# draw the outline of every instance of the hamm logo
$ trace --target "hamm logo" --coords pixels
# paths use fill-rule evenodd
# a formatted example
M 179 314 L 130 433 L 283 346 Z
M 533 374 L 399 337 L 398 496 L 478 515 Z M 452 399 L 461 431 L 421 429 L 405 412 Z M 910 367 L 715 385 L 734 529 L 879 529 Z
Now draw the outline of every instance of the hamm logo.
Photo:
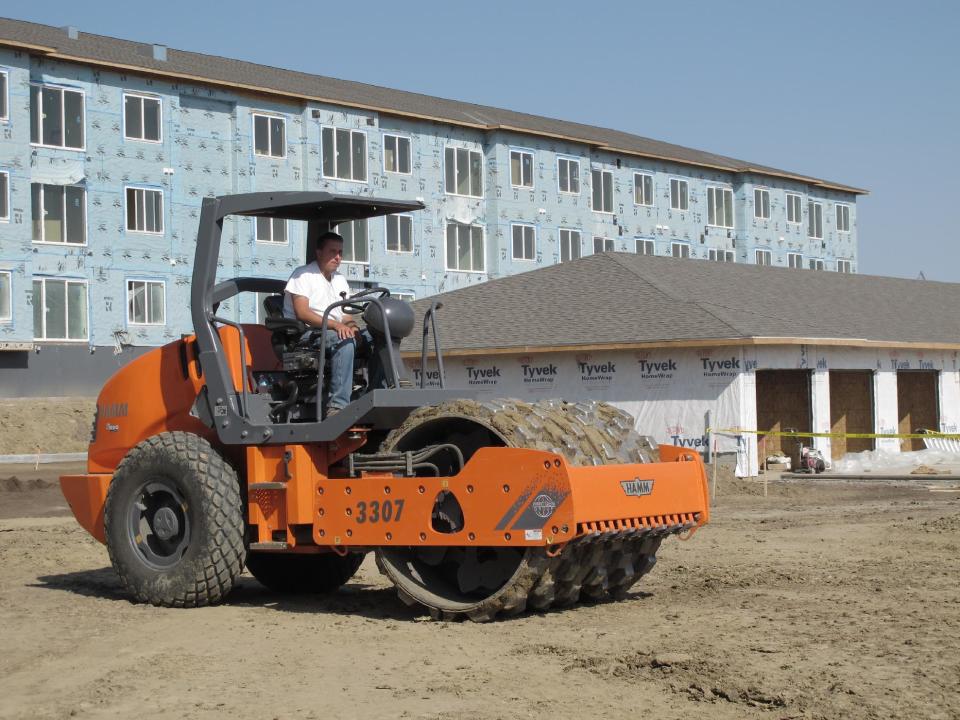
M 627 496 L 646 496 L 652 493 L 654 482 L 653 480 L 642 480 L 636 478 L 632 480 L 621 481 L 621 485 L 624 491 Z

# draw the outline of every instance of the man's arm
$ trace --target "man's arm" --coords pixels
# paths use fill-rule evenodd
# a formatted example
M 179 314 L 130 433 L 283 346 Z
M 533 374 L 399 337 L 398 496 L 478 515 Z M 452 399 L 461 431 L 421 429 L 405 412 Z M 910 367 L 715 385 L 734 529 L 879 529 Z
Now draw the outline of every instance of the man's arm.
M 312 327 L 320 328 L 323 323 L 323 317 L 310 309 L 308 297 L 290 292 L 296 319 L 301 321 Z M 339 322 L 328 316 L 327 327 L 337 333 L 340 339 L 346 339 L 354 336 L 358 330 L 355 324 L 351 322 L 344 323 Z

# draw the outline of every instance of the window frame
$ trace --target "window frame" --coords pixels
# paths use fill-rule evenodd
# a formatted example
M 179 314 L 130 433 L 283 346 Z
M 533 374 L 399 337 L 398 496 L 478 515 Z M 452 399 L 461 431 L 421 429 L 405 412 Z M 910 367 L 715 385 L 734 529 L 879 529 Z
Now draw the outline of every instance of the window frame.
M 606 252 L 616 252 L 615 239 L 604 236 L 593 235 L 593 254 L 598 254 Z M 602 249 L 597 250 L 597 240 L 602 241 Z M 609 242 L 610 247 L 607 246 Z
M 10 172 L 7 170 L 0 170 L 0 176 L 4 177 L 3 187 L 0 190 L 0 212 L 0 223 L 9 223 L 11 218 L 10 209 L 10 200 L 11 196 L 10 181 Z
M 801 270 L 804 269 L 804 258 L 802 253 L 788 252 L 787 255 L 787 265 L 788 269 L 797 269 Z M 795 257 L 796 259 L 796 265 L 795 262 Z
M 287 158 L 287 138 L 286 117 L 281 114 L 262 111 L 251 111 L 251 134 L 253 154 L 255 157 L 259 157 L 279 160 Z M 256 133 L 256 121 L 259 116 L 267 120 L 267 136 L 268 152 L 264 153 L 258 152 L 257 148 Z M 278 155 L 273 154 L 273 138 L 271 124 L 274 120 L 279 120 L 281 124 L 283 136 L 282 141 L 282 154 Z
M 132 233 L 155 236 L 163 236 L 165 233 L 165 201 L 164 192 L 162 188 L 140 185 L 124 185 L 124 224 L 126 233 Z M 143 192 L 155 192 L 160 194 L 160 230 L 141 230 L 134 228 L 130 228 L 127 223 L 129 222 L 128 203 L 128 190 Z M 146 203 L 146 197 L 144 193 L 144 207 Z
M 772 251 L 769 249 L 756 248 L 755 251 L 755 264 L 759 266 L 772 266 Z M 765 261 L 761 261 L 761 258 L 765 258 Z
M 404 255 L 414 255 L 415 244 L 413 234 L 413 218 L 412 214 L 406 213 L 384 215 L 384 244 L 385 252 L 393 254 Z M 392 218 L 397 218 L 397 231 L 398 249 L 391 249 L 389 245 L 389 225 Z M 410 249 L 405 251 L 402 247 L 402 220 L 408 221 L 410 226 Z
M 451 219 L 447 219 L 444 228 L 444 267 L 445 271 L 454 272 L 460 272 L 478 274 L 484 274 L 486 271 L 486 229 L 484 225 L 475 223 L 462 223 Z M 450 225 L 458 227 L 472 228 L 478 228 L 480 232 L 481 251 L 480 255 L 483 260 L 483 268 L 479 269 L 464 269 L 457 267 L 451 267 L 448 249 L 449 240 L 448 235 Z M 473 240 L 471 231 L 471 258 L 474 256 L 472 244 Z M 457 240 L 459 244 L 459 236 Z
M 559 262 L 568 262 L 582 258 L 582 233 L 580 229 L 576 228 L 558 228 Z M 567 253 L 568 257 L 564 260 L 564 252 L 565 242 L 563 233 L 567 233 L 566 242 Z M 574 258 L 573 248 L 576 247 L 576 255 Z M 577 235 L 575 245 L 573 235 Z
M 689 259 L 691 256 L 691 244 L 688 242 L 671 241 L 671 257 L 679 259 Z M 682 251 L 678 255 L 676 250 L 678 247 Z
M 768 188 L 764 187 L 754 187 L 754 220 L 771 220 L 771 207 L 770 192 Z M 762 213 L 764 209 L 767 214 L 758 214 L 758 207 Z M 762 201 L 765 197 L 765 203 Z
M 571 157 L 571 156 L 558 155 L 556 159 L 557 184 L 558 192 L 565 195 L 579 196 L 582 190 L 581 173 L 581 163 L 580 158 Z M 561 161 L 569 164 L 567 172 L 568 188 L 571 187 L 569 165 L 575 164 L 577 168 L 577 178 L 576 182 L 577 186 L 576 190 L 569 189 L 565 190 L 561 187 L 561 180 L 560 165 Z
M 511 234 L 511 251 L 513 260 L 523 262 L 535 262 L 537 254 L 537 230 L 536 226 L 530 223 L 520 222 L 510 222 Z M 531 257 L 519 256 L 516 255 L 516 239 L 514 233 L 517 228 L 523 228 L 524 230 L 521 239 L 525 253 L 526 247 L 526 229 L 532 231 Z
M 839 258 L 836 261 L 837 266 L 836 271 L 843 274 L 853 274 L 853 263 L 851 259 Z M 844 264 L 847 269 L 841 269 Z
M 734 251 L 725 249 L 715 248 L 708 248 L 708 260 L 716 262 L 732 263 L 736 263 L 736 255 Z
M 163 100 L 161 96 L 154 95 L 133 91 L 128 91 L 124 90 L 122 93 L 122 112 L 123 134 L 124 140 L 128 140 L 153 144 L 163 144 Z M 143 111 L 143 100 L 151 100 L 158 102 L 158 130 L 159 136 L 157 140 L 149 139 L 142 137 L 133 137 L 127 135 L 127 114 L 126 101 L 128 97 L 138 98 L 141 102 L 141 132 L 143 133 L 145 129 L 145 115 Z
M 465 197 L 482 199 L 485 197 L 484 190 L 484 153 L 480 150 L 454 145 L 444 145 L 444 194 L 456 197 Z M 468 167 L 467 172 L 468 184 L 470 184 L 472 160 L 473 153 L 480 156 L 480 163 L 479 182 L 480 186 L 478 195 L 470 193 L 464 194 L 447 189 L 451 180 L 455 191 L 457 187 L 458 163 L 458 150 L 466 151 Z M 453 151 L 453 178 L 447 178 L 447 151 Z
M 634 192 L 634 204 L 638 206 L 651 207 L 655 207 L 655 193 L 654 174 L 645 172 L 634 172 L 633 176 Z M 638 201 L 637 196 L 638 185 L 636 180 L 639 178 L 649 179 L 650 183 L 650 193 L 649 202 L 643 201 Z M 645 190 L 642 194 L 644 200 L 648 200 Z
M 79 188 L 82 192 L 83 206 L 83 218 L 82 227 L 83 243 L 72 243 L 65 240 L 59 242 L 45 239 L 45 222 L 41 220 L 41 239 L 37 240 L 32 237 L 32 226 L 31 230 L 31 237 L 33 245 L 45 245 L 59 247 L 86 247 L 89 241 L 87 229 L 87 191 L 85 186 L 77 184 L 67 185 L 59 185 L 48 183 L 31 183 L 31 226 L 35 219 L 32 215 L 32 198 L 34 185 L 39 185 L 41 189 L 41 203 L 40 210 L 45 219 L 46 213 L 46 192 L 44 188 L 49 187 L 63 188 L 63 203 L 64 239 L 67 235 L 67 207 L 66 187 Z
M 807 234 L 809 239 L 824 240 L 823 227 L 823 208 L 824 204 L 822 201 L 808 200 L 808 229 Z M 817 230 L 813 226 L 815 223 L 815 216 L 819 221 L 819 234 L 812 234 L 810 230 Z M 813 212 L 816 208 L 818 212 Z
M 381 140 L 382 146 L 382 172 L 403 175 L 407 176 L 412 175 L 412 137 L 391 132 L 383 132 Z M 397 170 L 391 170 L 387 168 L 386 140 L 389 136 L 397 141 L 397 148 L 396 152 L 397 162 Z M 399 170 L 400 165 L 399 140 L 406 140 L 409 155 L 408 160 L 408 166 L 410 169 L 406 172 Z
M 707 198 L 708 215 L 707 226 L 728 230 L 735 229 L 734 221 L 735 211 L 734 204 L 735 200 L 732 188 L 719 185 L 711 185 L 706 188 Z M 718 210 L 722 208 L 723 219 L 731 224 L 722 224 L 710 221 L 711 204 L 713 211 L 713 220 L 718 220 Z M 726 199 L 729 195 L 730 218 L 727 218 L 727 208 Z M 722 197 L 722 201 L 718 205 L 717 198 L 718 193 Z
M 808 269 L 812 270 L 825 271 L 825 264 L 824 259 L 820 258 L 813 257 L 808 259 Z
M 793 225 L 803 225 L 803 194 L 786 191 L 784 194 L 784 211 L 785 221 Z M 797 211 L 795 220 L 790 219 L 790 204 L 795 197 L 796 201 Z
M 0 122 L 8 122 L 10 118 L 9 115 L 9 70 L 0 67 L 0 78 L 2 78 L 3 84 L 2 88 L 0 88 Z
M 835 223 L 837 232 L 850 233 L 850 204 L 846 203 L 838 202 L 835 205 Z M 845 227 L 840 228 L 841 210 L 845 210 Z
M 43 304 L 42 321 L 44 336 L 36 337 L 36 327 L 33 331 L 35 342 L 82 343 L 90 342 L 90 309 L 89 280 L 79 278 L 63 278 L 52 276 L 44 276 L 33 276 L 31 284 L 38 281 L 42 283 L 41 302 Z M 85 288 L 86 322 L 86 335 L 82 338 L 52 338 L 46 336 L 47 321 L 46 316 L 46 285 L 48 281 L 64 283 L 65 311 L 65 329 L 69 335 L 69 298 L 68 285 L 73 284 L 81 285 Z
M 140 327 L 163 327 L 167 325 L 166 281 L 162 279 L 139 277 L 128 277 L 126 280 L 126 322 L 127 326 Z M 131 283 L 142 283 L 146 286 L 153 284 L 159 284 L 162 288 L 162 322 L 138 322 L 130 318 Z M 146 295 L 146 302 L 144 307 L 145 315 L 149 318 L 149 287 L 145 287 Z
M 616 189 L 615 188 L 614 179 L 612 170 L 605 170 L 601 168 L 591 168 L 591 210 L 598 213 L 610 215 L 614 215 Z M 596 196 L 596 184 L 594 174 L 599 172 L 600 178 L 600 183 L 601 203 L 603 203 L 604 196 L 603 187 L 603 175 L 610 175 L 610 194 L 609 201 L 610 210 L 602 209 L 598 209 L 595 202 Z
M 648 238 L 635 238 L 635 253 L 639 255 L 648 256 L 656 256 L 656 241 Z M 642 252 L 639 250 L 641 243 L 645 249 Z M 648 246 L 652 251 L 648 253 L 646 249 Z
M 320 151 L 321 155 L 320 162 L 321 177 L 327 180 L 365 184 L 369 182 L 369 164 L 367 156 L 369 145 L 366 131 L 352 128 L 342 128 L 332 125 L 320 125 Z M 351 177 L 345 178 L 337 176 L 338 168 L 336 146 L 336 135 L 338 131 L 350 132 L 350 149 Z M 364 138 L 364 177 L 360 179 L 353 178 L 353 139 L 355 134 L 360 135 Z M 334 176 L 326 175 L 325 165 L 326 151 L 324 145 L 324 133 L 326 129 L 332 130 L 334 146 L 333 151 L 333 168 Z
M 690 189 L 688 180 L 684 178 L 672 177 L 670 180 L 670 209 L 680 212 L 689 212 L 689 207 Z M 674 205 L 674 183 L 677 183 L 677 196 L 678 204 Z M 682 196 L 680 194 L 680 183 L 684 186 L 684 192 Z M 679 201 L 682 198 L 684 201 L 681 208 Z
M 30 126 L 32 135 L 33 115 L 35 111 L 42 116 L 38 119 L 38 142 L 30 142 L 31 147 L 58 149 L 76 152 L 85 152 L 87 136 L 86 129 L 86 94 L 83 89 L 54 84 L 31 82 L 28 86 L 40 88 L 40 93 L 38 93 L 39 104 L 37 108 L 30 107 Z M 63 100 L 63 93 L 67 92 L 78 93 L 81 97 L 81 107 L 82 115 L 81 119 L 82 145 L 78 147 L 64 145 L 49 145 L 42 142 L 43 133 L 42 120 L 43 89 L 58 90 L 61 94 L 61 131 L 65 139 L 65 115 L 66 109 Z
M 263 245 L 274 246 L 280 246 L 289 245 L 289 221 L 285 218 L 278 218 L 259 216 L 253 216 L 253 230 L 255 242 Z M 261 239 L 259 235 L 259 222 L 262 220 L 270 220 L 270 239 Z M 284 240 L 275 240 L 275 229 L 277 221 L 283 222 L 283 229 Z
M 366 248 L 366 260 L 346 259 L 346 252 L 348 239 L 344 236 L 344 251 L 342 256 L 342 263 L 346 263 L 361 266 L 370 266 L 370 233 L 369 218 L 361 218 L 361 219 L 346 221 L 337 224 L 335 231 L 343 237 L 342 226 L 349 224 L 351 227 L 349 242 L 351 246 L 352 255 L 355 256 L 356 242 L 355 223 L 363 223 Z
M 535 190 L 534 166 L 535 160 L 535 154 L 533 150 L 524 148 L 511 147 L 509 150 L 509 160 L 511 187 L 513 189 Z M 521 184 L 514 184 L 513 179 L 513 154 L 517 154 L 521 156 L 520 165 L 520 176 Z M 522 156 L 528 155 L 530 159 L 530 185 L 523 184 L 523 171 Z
M 13 322 L 13 271 L 8 269 L 0 269 L 0 276 L 7 276 L 7 281 L 6 285 L 8 294 L 7 301 L 7 306 L 9 309 L 9 316 L 0 315 L 0 324 L 9 324 Z

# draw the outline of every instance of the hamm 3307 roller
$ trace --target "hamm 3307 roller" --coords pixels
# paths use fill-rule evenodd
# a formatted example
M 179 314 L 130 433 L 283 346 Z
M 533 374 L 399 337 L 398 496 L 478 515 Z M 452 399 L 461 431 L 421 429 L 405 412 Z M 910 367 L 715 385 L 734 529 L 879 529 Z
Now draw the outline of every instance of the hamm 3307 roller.
M 422 204 L 303 191 L 222 196 L 203 200 L 191 290 L 192 335 L 145 353 L 118 371 L 100 391 L 86 474 L 61 477 L 62 490 L 80 524 L 105 545 L 123 586 L 139 601 L 174 607 L 204 606 L 224 599 L 245 567 L 264 585 L 279 592 L 326 592 L 347 583 L 369 551 L 405 602 L 426 606 L 435 618 L 483 620 L 622 595 L 652 568 L 663 538 L 691 532 L 709 520 L 706 477 L 697 452 L 652 443 L 635 433 L 632 418 L 609 405 L 592 402 L 480 400 L 468 390 L 413 386 L 401 360 L 400 341 L 415 328 L 413 309 L 378 287 L 331 305 L 363 318 L 374 340 L 357 361 L 356 388 L 351 403 L 334 415 L 323 412 L 324 357 L 301 322 L 281 317 L 283 280 L 259 278 L 216 279 L 224 218 L 233 215 L 307 221 L 309 239 L 341 222 L 422 209 Z M 219 308 L 240 293 L 266 293 L 264 324 L 238 324 Z M 434 302 L 423 316 L 422 368 L 432 359 L 443 376 Z M 384 367 L 387 387 L 365 388 L 372 356 Z M 431 333 L 435 350 L 426 355 Z

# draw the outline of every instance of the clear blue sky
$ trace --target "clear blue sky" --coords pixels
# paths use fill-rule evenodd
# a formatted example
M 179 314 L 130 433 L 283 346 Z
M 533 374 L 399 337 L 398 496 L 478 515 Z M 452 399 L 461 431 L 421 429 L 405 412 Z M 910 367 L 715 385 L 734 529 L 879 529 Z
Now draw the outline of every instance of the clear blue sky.
M 865 188 L 872 193 L 858 202 L 859 273 L 960 281 L 960 2 L 849 2 L 703 1 L 665 2 L 501 2 L 253 2 L 210 3 L 163 0 L 154 3 L 3 0 L 0 15 L 184 49 L 604 126 Z

